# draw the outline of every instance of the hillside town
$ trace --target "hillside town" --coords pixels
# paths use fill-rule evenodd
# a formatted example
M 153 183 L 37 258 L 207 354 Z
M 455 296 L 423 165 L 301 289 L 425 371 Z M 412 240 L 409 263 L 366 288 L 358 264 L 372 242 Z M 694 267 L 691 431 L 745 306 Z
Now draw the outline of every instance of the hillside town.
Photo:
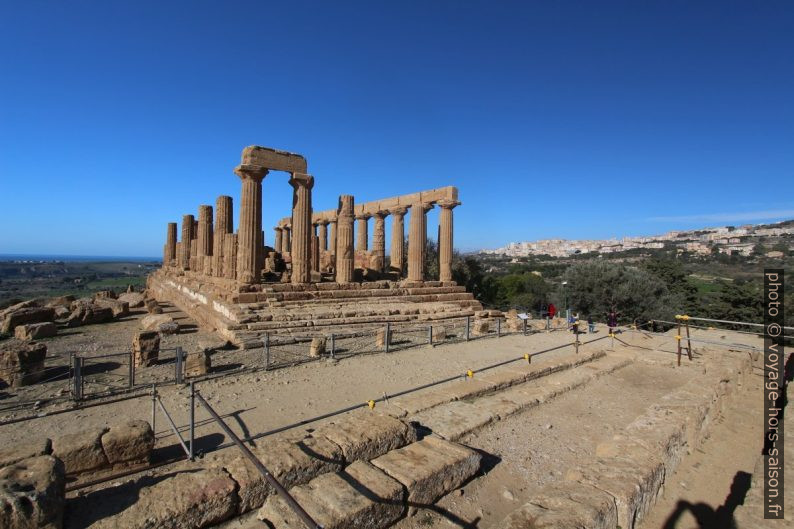
M 638 237 L 624 237 L 620 239 L 594 240 L 545 239 L 536 241 L 512 242 L 503 247 L 491 250 L 485 249 L 479 253 L 515 257 L 523 257 L 533 255 L 548 255 L 554 257 L 565 257 L 577 254 L 607 254 L 639 249 L 661 249 L 674 246 L 680 253 L 687 252 L 703 255 L 708 255 L 716 251 L 723 254 L 749 256 L 755 251 L 757 245 L 762 242 L 769 244 L 768 238 L 780 240 L 772 242 L 784 242 L 786 237 L 794 234 L 794 221 L 785 221 L 780 223 L 770 224 L 714 227 L 685 231 L 670 231 L 662 235 Z M 764 253 L 769 257 L 783 257 L 783 251 L 776 249 Z

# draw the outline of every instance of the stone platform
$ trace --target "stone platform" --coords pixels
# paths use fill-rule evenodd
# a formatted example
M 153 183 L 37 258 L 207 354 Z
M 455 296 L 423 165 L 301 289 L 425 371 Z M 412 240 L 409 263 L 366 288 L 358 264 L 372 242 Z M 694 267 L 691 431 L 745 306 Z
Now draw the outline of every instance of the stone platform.
M 348 283 L 324 282 L 302 284 L 268 283 L 241 285 L 233 281 L 188 271 L 161 269 L 150 275 L 147 284 L 148 289 L 157 300 L 173 304 L 196 319 L 200 325 L 213 329 L 224 338 L 241 347 L 258 347 L 266 333 L 308 336 L 353 331 L 360 328 L 388 322 L 395 323 L 433 322 L 471 316 L 483 307 L 471 294 L 454 282 L 426 281 L 419 282 L 386 280 Z

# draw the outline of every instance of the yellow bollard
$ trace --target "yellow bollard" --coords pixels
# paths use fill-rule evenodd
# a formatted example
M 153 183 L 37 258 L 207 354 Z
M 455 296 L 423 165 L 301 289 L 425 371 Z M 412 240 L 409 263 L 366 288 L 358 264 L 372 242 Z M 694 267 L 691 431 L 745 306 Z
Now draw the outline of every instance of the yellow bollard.
M 529 354 L 524 354 L 523 357 L 528 363 L 531 363 L 531 355 Z
M 473 371 L 469 369 L 468 371 L 467 369 L 466 376 L 469 378 L 473 378 L 474 374 L 474 372 Z
M 373 400 L 369 400 L 367 403 L 367 404 L 370 409 L 374 409 L 376 402 Z

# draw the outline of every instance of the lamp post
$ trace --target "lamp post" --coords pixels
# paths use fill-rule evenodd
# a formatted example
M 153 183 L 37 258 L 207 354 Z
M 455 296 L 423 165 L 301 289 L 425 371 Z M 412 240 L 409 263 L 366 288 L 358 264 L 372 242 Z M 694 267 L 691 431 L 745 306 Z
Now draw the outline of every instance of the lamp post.
M 562 283 L 564 294 L 564 302 L 566 313 L 566 321 L 570 321 L 570 312 L 568 306 L 568 298 L 567 289 L 566 287 L 568 283 L 567 281 L 563 281 Z

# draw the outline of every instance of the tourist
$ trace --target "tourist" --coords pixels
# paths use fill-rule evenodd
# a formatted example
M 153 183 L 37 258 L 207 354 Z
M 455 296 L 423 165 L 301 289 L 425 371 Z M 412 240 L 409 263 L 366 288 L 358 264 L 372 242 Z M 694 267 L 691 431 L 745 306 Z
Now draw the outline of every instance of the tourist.
M 617 326 L 617 320 L 618 314 L 614 308 L 607 314 L 607 322 L 609 329 L 609 333 L 612 334 L 614 333 Z
M 591 334 L 595 333 L 595 323 L 592 317 L 592 315 L 588 315 L 587 319 L 588 327 L 588 332 Z

